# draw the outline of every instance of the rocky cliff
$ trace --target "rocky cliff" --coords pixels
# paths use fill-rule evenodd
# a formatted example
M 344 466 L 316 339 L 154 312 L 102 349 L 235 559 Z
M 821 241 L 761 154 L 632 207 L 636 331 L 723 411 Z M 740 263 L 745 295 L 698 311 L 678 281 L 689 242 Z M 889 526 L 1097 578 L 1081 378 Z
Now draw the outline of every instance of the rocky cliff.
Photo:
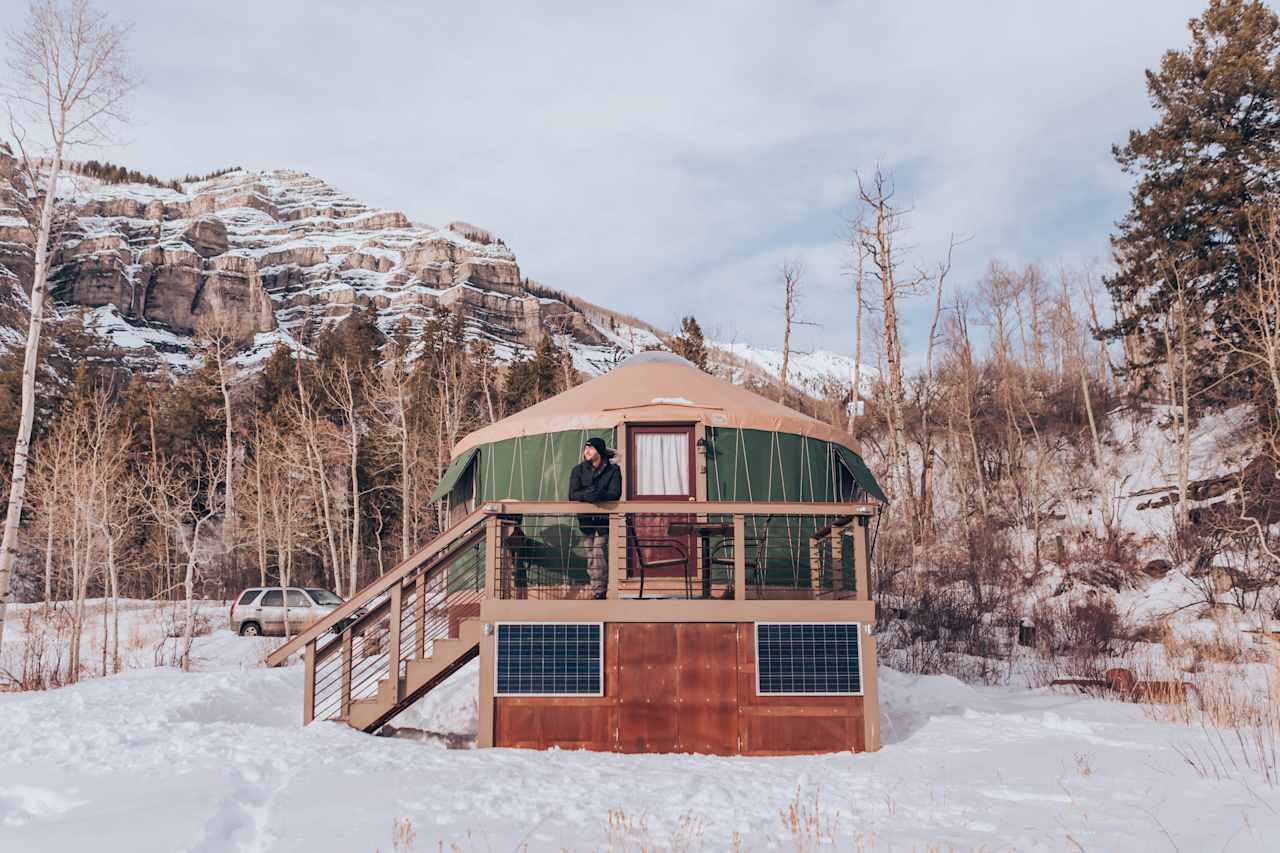
M 54 254 L 50 288 L 58 306 L 89 308 L 95 329 L 121 348 L 127 361 L 140 370 L 190 366 L 193 337 L 203 328 L 220 330 L 240 347 L 239 363 L 249 365 L 266 356 L 279 342 L 298 347 L 301 329 L 337 322 L 359 304 L 375 311 L 382 329 L 389 331 L 406 321 L 412 328 L 437 305 L 463 310 L 474 334 L 492 339 L 501 356 L 510 357 L 552 331 L 587 361 L 610 360 L 621 343 L 563 300 L 532 294 L 510 249 L 486 231 L 459 221 L 440 228 L 413 222 L 403 213 L 372 208 L 345 195 L 318 179 L 297 171 L 252 172 L 237 170 L 209 180 L 163 187 L 140 184 L 107 184 L 87 176 L 68 174 L 63 191 L 74 203 L 74 216 L 63 231 Z M 31 265 L 30 233 L 12 205 L 0 213 L 0 266 L 29 282 Z
M 50 278 L 55 308 L 66 314 L 79 311 L 129 369 L 152 373 L 166 366 L 183 371 L 195 364 L 196 336 L 203 328 L 229 336 L 238 346 L 237 364 L 250 369 L 279 345 L 305 347 L 306 334 L 346 317 L 355 304 L 373 309 L 384 332 L 406 323 L 413 329 L 438 305 L 464 312 L 472 336 L 492 340 L 499 359 L 507 360 L 534 346 L 549 331 L 571 352 L 576 368 L 590 374 L 600 373 L 631 352 L 659 344 L 665 333 L 641 321 L 553 293 L 524 278 L 511 249 L 486 230 L 460 221 L 439 228 L 412 221 L 403 213 L 369 207 L 316 178 L 297 171 L 230 171 L 204 181 L 107 184 L 74 164 L 64 173 L 60 188 L 74 211 L 57 241 Z M 25 302 L 17 288 L 32 277 L 31 235 L 14 199 L 0 191 L 0 346 L 20 341 Z M 781 354 L 740 344 L 722 345 L 712 350 L 712 360 L 727 377 L 776 381 Z M 847 357 L 817 354 L 792 359 L 791 385 L 819 397 L 828 382 L 847 383 L 851 364 Z M 14 163 L 0 143 L 0 189 Z

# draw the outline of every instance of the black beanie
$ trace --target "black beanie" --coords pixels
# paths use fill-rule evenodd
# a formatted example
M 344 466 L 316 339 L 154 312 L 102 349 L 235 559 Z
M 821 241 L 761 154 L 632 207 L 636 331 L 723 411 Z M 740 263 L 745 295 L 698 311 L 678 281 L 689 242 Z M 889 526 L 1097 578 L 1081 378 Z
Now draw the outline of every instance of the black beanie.
M 603 439 L 599 437 L 591 437 L 583 445 L 593 447 L 602 459 L 606 459 L 613 455 L 608 449 Z

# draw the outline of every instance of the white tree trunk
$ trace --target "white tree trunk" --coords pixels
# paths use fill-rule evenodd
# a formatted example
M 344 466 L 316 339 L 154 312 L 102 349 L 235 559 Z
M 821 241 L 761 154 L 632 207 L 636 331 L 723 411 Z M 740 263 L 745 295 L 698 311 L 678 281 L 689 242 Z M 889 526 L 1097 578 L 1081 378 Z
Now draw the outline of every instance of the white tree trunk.
M 18 535 L 26 487 L 30 442 L 35 410 L 36 374 L 47 284 L 49 244 L 56 201 L 57 181 L 62 162 L 62 148 L 59 144 L 55 149 L 41 210 L 35 250 L 35 264 L 31 291 L 29 320 L 22 375 L 21 415 L 15 445 L 9 496 L 3 538 L 0 544 L 0 649 L 3 645 L 6 610 L 10 594 L 11 578 L 18 545 Z
M 112 672 L 117 674 L 120 670 L 119 647 L 119 608 L 118 573 L 115 557 L 114 538 L 108 534 L 107 541 L 107 564 L 110 586 L 110 603 L 112 618 Z
M 231 403 L 222 348 L 222 337 L 220 333 L 215 344 L 219 382 L 224 411 L 224 441 L 225 485 L 223 539 L 224 551 L 234 570 L 236 566 L 235 551 L 237 541 L 233 468 L 234 460 Z
M 404 379 L 398 376 L 396 380 L 397 404 L 397 415 L 399 430 L 401 489 L 401 533 L 402 561 L 409 558 L 413 542 L 413 534 L 416 528 L 416 522 L 410 518 L 416 515 L 416 506 L 413 505 L 410 485 L 411 471 L 409 440 L 408 409 L 404 393 Z
M 358 478 L 358 457 L 359 441 L 357 424 L 352 410 L 350 422 L 350 477 L 351 499 L 351 537 L 349 557 L 349 579 L 347 588 L 350 594 L 354 594 L 358 587 L 358 565 L 360 541 L 360 524 L 361 520 L 359 483 Z
M 194 617 L 194 576 L 199 540 L 203 519 L 196 521 L 193 531 L 191 540 L 189 544 L 184 582 L 185 594 L 185 615 L 181 647 L 180 667 L 185 671 L 190 671 L 190 652 L 193 639 Z

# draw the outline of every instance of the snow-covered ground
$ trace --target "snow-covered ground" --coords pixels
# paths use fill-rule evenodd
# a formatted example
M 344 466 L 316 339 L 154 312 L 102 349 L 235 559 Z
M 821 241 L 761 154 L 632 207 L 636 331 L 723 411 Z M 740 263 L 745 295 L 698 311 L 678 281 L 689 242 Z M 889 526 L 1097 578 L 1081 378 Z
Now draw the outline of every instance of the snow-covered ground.
M 439 743 L 366 736 L 334 723 L 300 726 L 302 668 L 264 669 L 257 664 L 271 640 L 240 638 L 222 628 L 196 641 L 197 672 L 146 668 L 46 692 L 0 693 L 0 851 L 390 851 L 396 821 L 412 823 L 415 850 L 805 850 L 825 847 L 846 850 L 1269 850 L 1280 831 L 1280 792 L 1250 770 L 1232 770 L 1219 779 L 1203 778 L 1181 755 L 1207 738 L 1199 728 L 1152 722 L 1140 706 L 1039 690 L 970 687 L 946 676 L 913 677 L 881 670 L 884 748 L 875 754 L 774 758 L 740 758 L 446 749 Z M 409 725 L 460 732 L 474 725 L 474 664 L 407 714 Z

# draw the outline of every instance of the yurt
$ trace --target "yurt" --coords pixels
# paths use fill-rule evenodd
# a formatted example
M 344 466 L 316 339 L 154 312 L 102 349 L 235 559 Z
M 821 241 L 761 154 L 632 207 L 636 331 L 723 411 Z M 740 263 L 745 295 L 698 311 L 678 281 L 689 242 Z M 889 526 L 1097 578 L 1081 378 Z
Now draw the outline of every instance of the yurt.
M 869 563 L 885 497 L 848 433 L 710 375 L 674 355 L 654 352 L 632 356 L 607 373 L 468 435 L 458 443 L 434 497 L 445 502 L 449 524 L 441 535 L 272 656 L 275 664 L 302 648 L 307 664 L 303 719 L 340 719 L 371 733 L 478 657 L 478 746 L 769 755 L 878 749 L 879 724 Z M 613 488 L 571 490 L 585 478 Z

